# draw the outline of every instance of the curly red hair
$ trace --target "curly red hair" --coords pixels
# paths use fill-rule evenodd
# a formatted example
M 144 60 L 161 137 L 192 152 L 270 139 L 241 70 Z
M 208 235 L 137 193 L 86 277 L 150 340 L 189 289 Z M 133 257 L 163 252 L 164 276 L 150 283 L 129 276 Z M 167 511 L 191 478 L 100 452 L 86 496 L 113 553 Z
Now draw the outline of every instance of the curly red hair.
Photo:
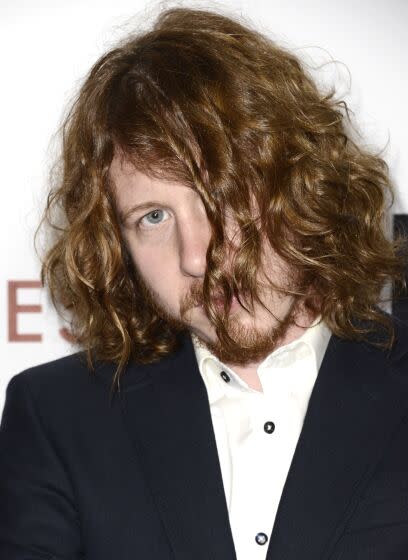
M 338 337 L 364 339 L 370 329 L 361 325 L 380 325 L 388 332 L 387 345 L 392 343 L 392 319 L 377 307 L 383 287 L 388 281 L 402 287 L 406 258 L 402 240 L 391 242 L 384 231 L 387 201 L 392 192 L 387 166 L 382 158 L 354 142 L 348 132 L 349 120 L 347 105 L 330 94 L 320 92 L 298 58 L 268 38 L 233 19 L 209 11 L 178 8 L 162 12 L 149 32 L 130 37 L 99 59 L 89 73 L 63 126 L 62 175 L 49 195 L 44 221 L 56 228 L 57 235 L 44 258 L 41 281 L 49 287 L 55 306 L 70 310 L 73 332 L 79 344 L 88 350 L 89 357 L 117 362 L 119 374 L 130 358 L 143 363 L 152 362 L 175 350 L 178 336 L 154 310 L 131 263 L 121 233 L 109 172 L 113 156 L 119 151 L 145 174 L 178 181 L 197 190 L 204 202 L 214 234 L 207 252 L 207 268 L 203 286 L 203 298 L 212 314 L 211 293 L 223 291 L 227 301 L 242 288 L 257 300 L 256 271 L 260 261 L 261 236 L 265 236 L 275 251 L 299 273 L 300 282 L 290 290 L 284 290 L 303 300 L 307 309 L 318 313 Z M 221 269 L 225 250 L 224 221 L 226 207 L 233 210 L 243 239 L 235 257 L 233 274 L 229 276 Z M 220 338 L 228 343 L 228 335 L 214 314 Z M 250 202 L 254 197 L 259 213 L 254 217 Z

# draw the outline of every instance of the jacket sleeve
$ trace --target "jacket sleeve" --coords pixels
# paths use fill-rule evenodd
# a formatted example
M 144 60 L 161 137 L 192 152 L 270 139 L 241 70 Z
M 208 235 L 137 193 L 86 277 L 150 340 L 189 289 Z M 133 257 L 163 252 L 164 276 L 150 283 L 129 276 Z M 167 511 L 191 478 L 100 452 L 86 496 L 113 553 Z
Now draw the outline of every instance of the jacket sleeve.
M 81 549 L 80 526 L 72 488 L 67 472 L 47 434 L 41 415 L 30 392 L 25 371 L 13 377 L 7 387 L 5 404 L 0 429 L 0 560 L 77 560 L 85 558 Z

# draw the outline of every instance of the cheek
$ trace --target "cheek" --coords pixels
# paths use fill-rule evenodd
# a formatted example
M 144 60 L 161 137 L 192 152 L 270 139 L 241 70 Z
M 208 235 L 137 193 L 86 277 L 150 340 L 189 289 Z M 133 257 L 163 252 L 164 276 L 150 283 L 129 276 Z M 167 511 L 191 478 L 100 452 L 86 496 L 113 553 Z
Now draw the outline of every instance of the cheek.
M 174 258 L 171 258 L 170 251 L 157 248 L 143 249 L 132 247 L 129 247 L 132 260 L 139 274 L 146 284 L 159 296 L 167 299 L 168 295 L 174 293 L 174 288 L 176 279 L 174 267 Z

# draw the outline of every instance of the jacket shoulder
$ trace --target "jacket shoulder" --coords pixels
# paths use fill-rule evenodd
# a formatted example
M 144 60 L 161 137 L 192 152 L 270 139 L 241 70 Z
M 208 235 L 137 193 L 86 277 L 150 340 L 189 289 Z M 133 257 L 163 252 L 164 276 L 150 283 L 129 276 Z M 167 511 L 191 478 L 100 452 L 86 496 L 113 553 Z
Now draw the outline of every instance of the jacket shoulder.
M 55 381 L 59 383 L 64 382 L 64 379 L 68 378 L 72 381 L 76 377 L 81 376 L 91 371 L 86 362 L 86 357 L 84 352 L 77 352 L 72 354 L 62 357 L 30 367 L 18 373 L 11 378 L 10 381 L 23 379 L 31 384 L 41 384 Z
M 110 388 L 110 371 L 113 377 L 115 369 L 115 365 L 96 361 L 93 368 L 90 368 L 87 362 L 86 353 L 81 351 L 54 360 L 30 367 L 14 375 L 10 380 L 7 387 L 7 391 L 12 391 L 13 387 L 22 385 L 28 388 L 33 395 L 39 397 L 41 401 L 57 398 L 61 403 L 66 398 L 75 395 L 85 394 L 97 384 L 108 389 Z
M 17 376 L 21 376 L 35 378 L 50 375 L 65 375 L 70 372 L 87 369 L 86 357 L 85 352 L 79 352 L 73 353 L 62 357 L 27 368 L 16 375 Z

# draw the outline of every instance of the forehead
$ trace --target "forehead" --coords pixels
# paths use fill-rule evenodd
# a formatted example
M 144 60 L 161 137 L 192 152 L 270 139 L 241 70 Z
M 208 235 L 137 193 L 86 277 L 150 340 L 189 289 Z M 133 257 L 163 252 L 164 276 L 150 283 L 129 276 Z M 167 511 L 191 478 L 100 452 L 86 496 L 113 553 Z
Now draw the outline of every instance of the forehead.
M 149 175 L 137 169 L 133 163 L 116 155 L 110 166 L 110 177 L 115 196 L 118 202 L 130 196 L 135 197 L 142 196 L 154 192 L 158 194 L 166 195 L 170 192 L 174 194 L 174 187 L 177 186 L 191 191 L 191 188 L 171 180 L 156 177 Z
M 124 224 L 128 218 L 136 211 L 146 211 L 152 207 L 165 205 L 178 210 L 183 211 L 202 204 L 201 197 L 195 189 L 175 181 L 151 176 L 139 170 L 130 162 L 122 158 L 115 157 L 110 168 L 110 179 L 112 191 L 119 216 L 120 223 Z
M 137 169 L 132 162 L 122 157 L 115 156 L 112 161 L 109 172 L 111 182 L 115 192 L 115 195 L 119 196 L 124 192 L 130 189 L 134 191 L 137 187 L 141 192 L 152 186 L 152 179 L 147 175 Z
M 175 180 L 156 177 L 147 174 L 141 171 L 130 161 L 123 156 L 115 155 L 110 166 L 110 179 L 117 209 L 122 217 L 133 205 L 148 205 L 148 203 L 167 204 L 174 206 L 196 204 L 202 200 L 200 195 L 196 189 Z M 227 202 L 222 208 L 221 213 L 225 222 L 236 221 L 236 215 L 231 206 Z M 259 219 L 256 202 L 253 193 L 250 193 L 249 200 L 252 218 Z

